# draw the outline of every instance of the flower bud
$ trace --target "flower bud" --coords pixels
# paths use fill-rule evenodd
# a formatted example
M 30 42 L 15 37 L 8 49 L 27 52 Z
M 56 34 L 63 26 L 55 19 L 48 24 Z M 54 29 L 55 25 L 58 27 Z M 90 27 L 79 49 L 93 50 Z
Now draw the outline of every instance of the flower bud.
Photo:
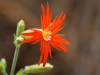
M 47 62 L 44 68 L 42 63 L 41 65 L 40 63 L 39 67 L 38 64 L 34 65 L 28 66 L 25 67 L 25 72 L 26 74 L 35 73 L 44 72 L 48 71 L 53 68 L 53 65 L 52 65 L 48 63 Z
M 0 72 L 5 73 L 6 69 L 6 64 L 7 66 L 6 61 L 3 57 L 0 62 Z
M 2 63 L 0 63 L 0 72 L 2 72 L 3 74 L 4 68 L 4 67 Z
M 2 58 L 1 60 L 1 64 L 4 66 L 5 70 L 7 65 L 5 58 Z
M 24 21 L 22 20 L 20 20 L 17 25 L 16 37 L 20 36 L 23 31 L 24 31 L 25 25 Z

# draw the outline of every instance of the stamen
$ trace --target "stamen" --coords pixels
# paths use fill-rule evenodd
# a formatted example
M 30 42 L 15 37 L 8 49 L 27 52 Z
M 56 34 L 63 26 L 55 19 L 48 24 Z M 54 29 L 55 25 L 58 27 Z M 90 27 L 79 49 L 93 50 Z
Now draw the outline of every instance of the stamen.
M 43 39 L 47 41 L 50 41 L 51 39 L 51 32 L 49 31 L 44 30 L 43 33 Z

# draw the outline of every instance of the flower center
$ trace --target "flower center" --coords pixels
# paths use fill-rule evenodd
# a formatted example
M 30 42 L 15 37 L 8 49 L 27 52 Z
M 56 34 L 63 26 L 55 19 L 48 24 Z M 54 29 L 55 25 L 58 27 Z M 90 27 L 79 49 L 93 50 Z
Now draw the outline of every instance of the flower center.
M 43 39 L 47 41 L 50 41 L 51 39 L 51 32 L 46 30 L 44 30 L 42 36 L 43 34 Z

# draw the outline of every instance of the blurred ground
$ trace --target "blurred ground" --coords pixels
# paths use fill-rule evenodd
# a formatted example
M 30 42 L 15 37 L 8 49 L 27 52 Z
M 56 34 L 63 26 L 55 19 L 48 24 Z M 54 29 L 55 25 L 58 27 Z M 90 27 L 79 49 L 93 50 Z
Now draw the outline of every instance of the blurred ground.
M 67 15 L 67 17 L 64 23 L 65 28 L 60 32 L 66 34 L 66 38 L 65 36 L 64 38 L 71 42 L 71 45 L 66 47 L 68 47 L 68 53 L 60 52 L 54 49 L 53 51 L 52 49 L 53 59 L 48 59 L 48 63 L 49 62 L 54 65 L 54 69 L 53 69 L 50 71 L 45 73 L 35 74 L 32 75 L 100 75 L 100 0 L 8 0 L 0 0 L 0 58 L 4 57 L 5 59 L 6 57 L 8 65 L 7 67 L 7 71 L 9 74 L 10 70 L 11 64 L 14 51 L 13 38 L 13 34 L 15 33 L 16 29 L 17 22 L 22 19 L 24 20 L 26 25 L 26 29 L 34 27 L 36 28 L 40 27 L 40 18 L 41 10 L 40 5 L 42 2 L 45 6 L 48 1 L 51 7 L 53 18 L 57 15 L 59 15 L 63 10 Z M 40 53 L 39 52 L 39 48 L 40 44 L 39 43 L 35 45 L 26 44 L 22 45 L 19 56 L 17 65 L 16 70 L 17 72 L 21 67 L 22 69 L 25 65 L 36 64 L 38 61 Z

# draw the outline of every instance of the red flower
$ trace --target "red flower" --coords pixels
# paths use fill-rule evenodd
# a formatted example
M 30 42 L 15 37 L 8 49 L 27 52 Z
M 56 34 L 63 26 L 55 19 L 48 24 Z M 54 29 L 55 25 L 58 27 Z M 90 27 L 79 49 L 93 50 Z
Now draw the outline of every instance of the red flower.
M 43 58 L 44 58 L 43 63 L 43 67 L 45 66 L 48 58 L 48 56 L 49 54 L 52 59 L 51 48 L 50 50 L 50 45 L 57 49 L 58 50 L 64 50 L 62 51 L 67 52 L 67 48 L 62 44 L 66 44 L 68 45 L 71 43 L 69 42 L 68 41 L 63 39 L 63 38 L 60 37 L 64 35 L 62 34 L 55 34 L 60 31 L 63 27 L 61 27 L 65 19 L 66 15 L 65 13 L 63 16 L 63 11 L 58 18 L 58 16 L 56 16 L 56 17 L 53 21 L 52 23 L 51 21 L 52 15 L 50 11 L 50 7 L 48 3 L 46 5 L 46 10 L 45 10 L 43 5 L 41 4 L 42 11 L 41 20 L 41 25 L 42 29 L 38 29 L 34 28 L 27 30 L 22 33 L 23 36 L 30 36 L 30 38 L 24 40 L 23 43 L 32 42 L 30 43 L 34 44 L 40 41 L 41 41 L 41 45 L 40 49 L 41 53 L 40 58 L 38 64 L 39 64 L 41 63 Z

